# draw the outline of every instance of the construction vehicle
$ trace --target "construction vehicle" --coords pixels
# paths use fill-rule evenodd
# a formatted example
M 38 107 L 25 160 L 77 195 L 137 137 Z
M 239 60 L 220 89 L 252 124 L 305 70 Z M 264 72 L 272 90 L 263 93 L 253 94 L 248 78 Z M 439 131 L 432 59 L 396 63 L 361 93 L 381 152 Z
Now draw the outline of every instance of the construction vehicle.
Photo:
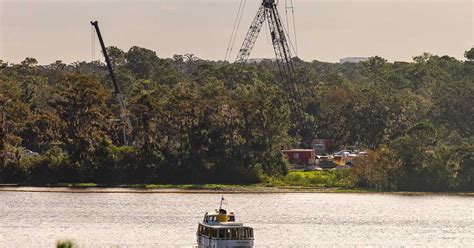
M 301 95 L 299 91 L 295 74 L 295 69 L 291 52 L 288 42 L 277 7 L 277 2 L 274 0 L 263 0 L 240 48 L 234 65 L 238 74 L 241 72 L 241 68 L 246 64 L 255 43 L 257 39 L 263 24 L 266 20 L 270 30 L 271 38 L 278 66 L 281 86 L 289 105 L 291 116 L 291 121 L 298 124 L 296 132 L 300 134 L 302 138 L 301 146 L 309 148 L 312 140 L 310 136 L 310 131 L 307 126 L 305 118 L 305 113 Z
M 96 32 L 100 43 L 101 47 L 107 66 L 111 78 L 113 83 L 114 89 L 114 94 L 116 98 L 120 108 L 120 114 L 121 120 L 127 125 L 122 129 L 123 133 L 123 144 L 127 146 L 129 142 L 127 138 L 127 133 L 131 132 L 133 128 L 127 111 L 123 96 L 122 94 L 111 63 L 99 28 L 98 21 L 90 21 L 91 25 L 94 26 Z

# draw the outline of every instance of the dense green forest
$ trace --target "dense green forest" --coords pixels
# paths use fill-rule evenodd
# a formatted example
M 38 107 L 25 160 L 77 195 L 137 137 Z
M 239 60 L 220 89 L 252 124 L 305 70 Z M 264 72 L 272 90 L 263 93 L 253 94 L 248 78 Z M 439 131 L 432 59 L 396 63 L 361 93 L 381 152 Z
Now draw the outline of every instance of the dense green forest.
M 67 64 L 57 61 L 49 65 L 38 65 L 34 58 L 27 58 L 19 64 L 0 62 L 0 115 L 2 122 L 0 135 L 0 183 L 36 183 L 40 184 L 65 182 L 126 183 L 254 183 L 286 175 L 288 166 L 280 151 L 284 148 L 297 147 L 300 140 L 290 116 L 288 105 L 279 83 L 277 65 L 272 59 L 246 65 L 237 77 L 231 63 L 220 61 L 208 61 L 200 59 L 191 54 L 176 55 L 171 58 L 159 58 L 154 51 L 134 46 L 126 52 L 116 47 L 108 47 L 109 54 L 126 100 L 133 129 L 127 131 L 132 144 L 128 146 L 121 145 L 121 133 L 126 126 L 120 119 L 119 107 L 112 92 L 113 88 L 106 66 L 98 61 Z M 366 62 L 341 64 L 315 61 L 307 62 L 295 58 L 297 82 L 302 95 L 306 122 L 313 138 L 333 139 L 337 147 L 353 145 L 372 150 L 368 156 L 358 160 L 349 173 L 352 186 L 376 188 L 382 190 L 444 191 L 449 190 L 474 190 L 474 48 L 466 52 L 466 62 L 451 57 L 426 54 L 414 57 L 412 62 L 390 62 L 380 57 L 372 57 Z M 26 149 L 38 152 L 37 157 L 27 153 Z

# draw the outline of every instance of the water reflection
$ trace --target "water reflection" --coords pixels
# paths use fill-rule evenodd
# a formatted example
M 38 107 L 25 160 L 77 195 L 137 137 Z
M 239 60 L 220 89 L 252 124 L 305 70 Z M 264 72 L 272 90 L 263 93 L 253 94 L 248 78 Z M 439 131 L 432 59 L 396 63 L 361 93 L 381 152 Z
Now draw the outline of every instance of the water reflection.
M 434 195 L 422 196 L 408 196 L 376 194 L 318 194 L 293 193 L 289 194 L 233 194 L 226 197 L 228 203 L 225 207 L 237 214 L 238 220 L 255 227 L 255 242 L 257 246 L 369 246 L 389 245 L 420 246 L 468 246 L 473 244 L 474 202 L 472 197 Z M 176 247 L 191 246 L 195 245 L 195 234 L 198 221 L 202 219 L 204 213 L 219 207 L 220 194 L 111 194 L 37 193 L 0 192 L 0 246 L 17 247 L 27 244 L 33 244 L 37 247 L 52 247 L 57 239 L 72 239 L 84 247 L 108 247 L 112 246 L 133 247 L 171 246 Z

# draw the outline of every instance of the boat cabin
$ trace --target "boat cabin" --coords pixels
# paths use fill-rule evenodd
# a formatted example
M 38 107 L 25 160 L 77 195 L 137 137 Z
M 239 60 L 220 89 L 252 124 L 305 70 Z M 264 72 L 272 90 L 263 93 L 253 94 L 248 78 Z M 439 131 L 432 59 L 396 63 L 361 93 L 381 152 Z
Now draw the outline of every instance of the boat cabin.
M 241 223 L 236 222 L 235 215 L 231 212 L 228 214 L 226 210 L 220 209 L 213 214 L 206 213 L 202 222 L 198 224 L 197 236 L 206 237 L 204 238 L 215 240 L 253 240 L 253 228 L 245 226 Z
M 221 208 L 218 212 L 217 209 L 215 214 L 210 214 L 206 213 L 203 220 L 204 223 L 215 224 L 220 223 L 231 222 L 235 222 L 235 217 L 234 213 L 230 212 L 229 215 L 226 210 L 222 209 Z
M 243 240 L 253 239 L 253 232 L 252 228 L 248 227 L 241 226 L 223 227 L 222 226 L 216 227 L 199 224 L 197 234 L 199 236 L 204 236 L 210 239 L 223 240 L 234 240 L 245 239 Z

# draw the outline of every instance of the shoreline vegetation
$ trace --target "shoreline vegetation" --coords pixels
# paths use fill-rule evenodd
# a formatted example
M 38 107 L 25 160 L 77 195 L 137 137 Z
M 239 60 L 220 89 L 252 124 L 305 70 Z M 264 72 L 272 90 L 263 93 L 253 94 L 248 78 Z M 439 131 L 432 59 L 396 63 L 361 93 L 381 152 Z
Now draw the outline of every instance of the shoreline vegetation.
M 273 60 L 245 64 L 237 71 L 232 63 L 199 59 L 192 54 L 175 55 L 171 58 L 160 58 L 154 50 L 133 46 L 127 52 L 115 47 L 107 47 L 127 108 L 121 108 L 115 96 L 107 68 L 101 61 L 65 63 L 58 61 L 48 65 L 39 65 L 35 58 L 27 58 L 19 64 L 0 61 L 0 184 L 69 186 L 88 188 L 106 185 L 162 190 L 173 188 L 188 190 L 220 190 L 229 189 L 262 190 L 354 191 L 399 192 L 474 192 L 474 47 L 465 53 L 466 60 L 426 53 L 413 57 L 413 62 L 391 62 L 376 56 L 359 63 L 328 63 L 315 60 L 307 62 L 295 57 L 295 93 L 301 118 L 295 118 L 293 108 L 279 76 L 278 63 Z M 351 169 L 316 171 L 293 171 L 282 150 L 294 148 L 310 148 L 312 139 L 326 139 L 334 141 L 329 153 L 350 148 L 367 151 L 367 156 L 354 158 Z M 131 127 L 119 116 L 130 117 Z
M 353 187 L 346 183 L 347 178 L 343 178 L 336 181 L 328 175 L 333 175 L 335 171 L 314 171 L 306 172 L 294 171 L 289 173 L 285 177 L 278 179 L 274 179 L 265 183 L 247 184 L 107 184 L 85 183 L 66 183 L 44 184 L 0 184 L 0 192 L 4 191 L 17 192 L 42 192 L 65 193 L 197 193 L 233 194 L 236 193 L 381 193 L 383 194 L 388 193 L 408 195 L 444 194 L 455 195 L 474 196 L 474 192 L 460 192 L 456 191 L 436 192 L 389 191 L 383 191 L 372 188 L 367 188 Z
M 369 188 L 352 188 L 330 187 L 325 187 L 271 186 L 263 186 L 259 184 L 249 185 L 234 185 L 212 184 L 201 184 L 169 185 L 148 184 L 140 185 L 110 185 L 80 184 L 33 185 L 15 184 L 0 185 L 0 192 L 23 192 L 46 193 L 114 193 L 141 194 L 167 194 L 171 193 L 178 194 L 271 194 L 294 193 L 343 193 L 366 194 L 383 194 L 406 195 L 444 195 L 467 196 L 474 196 L 474 192 L 459 192 L 455 191 L 439 192 L 423 192 L 401 191 L 379 191 Z

